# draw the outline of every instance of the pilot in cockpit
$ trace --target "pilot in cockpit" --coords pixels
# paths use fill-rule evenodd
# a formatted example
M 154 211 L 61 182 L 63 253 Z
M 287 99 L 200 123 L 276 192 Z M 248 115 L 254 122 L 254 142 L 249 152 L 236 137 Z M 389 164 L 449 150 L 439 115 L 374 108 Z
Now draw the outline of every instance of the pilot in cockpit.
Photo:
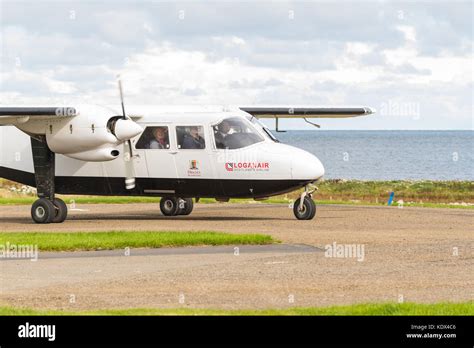
M 231 127 L 228 121 L 225 120 L 221 122 L 221 123 L 214 127 L 215 136 L 216 146 L 219 149 L 223 149 L 227 148 L 226 143 L 226 137 L 230 134 L 231 128 Z

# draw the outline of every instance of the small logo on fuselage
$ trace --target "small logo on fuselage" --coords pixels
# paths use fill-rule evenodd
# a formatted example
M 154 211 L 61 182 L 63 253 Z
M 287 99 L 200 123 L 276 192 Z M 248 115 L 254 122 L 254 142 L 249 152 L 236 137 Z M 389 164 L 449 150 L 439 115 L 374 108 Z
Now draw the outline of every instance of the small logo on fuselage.
M 198 166 L 199 166 L 199 164 L 197 160 L 190 160 L 187 174 L 189 175 L 187 176 L 201 176 L 201 173 Z
M 191 160 L 190 163 L 189 169 L 192 170 L 198 170 L 197 164 L 197 160 Z

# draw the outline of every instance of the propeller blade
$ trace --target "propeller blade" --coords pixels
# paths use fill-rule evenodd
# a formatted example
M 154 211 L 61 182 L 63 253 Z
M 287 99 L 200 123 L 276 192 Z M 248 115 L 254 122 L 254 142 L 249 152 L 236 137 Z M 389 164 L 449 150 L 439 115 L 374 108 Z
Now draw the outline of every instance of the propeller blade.
M 127 120 L 124 104 L 123 92 L 122 85 L 120 77 L 120 75 L 118 75 L 118 84 L 120 96 L 122 110 L 123 116 L 124 121 L 126 118 Z
M 132 144 L 129 138 L 124 145 L 124 150 L 125 172 L 125 187 L 128 191 L 135 188 L 135 176 L 133 158 Z M 122 110 L 123 116 L 123 120 L 128 120 L 125 110 L 123 93 L 121 80 L 119 75 L 118 77 L 118 84 L 120 96 Z

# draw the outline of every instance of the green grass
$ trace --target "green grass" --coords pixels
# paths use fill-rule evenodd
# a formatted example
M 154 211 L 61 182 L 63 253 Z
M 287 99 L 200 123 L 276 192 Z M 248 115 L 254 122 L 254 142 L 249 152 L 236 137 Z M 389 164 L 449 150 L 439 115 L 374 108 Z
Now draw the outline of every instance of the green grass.
M 256 234 L 231 234 L 219 232 L 201 231 L 203 232 L 159 232 L 155 231 L 135 232 L 109 231 L 111 232 L 79 232 L 75 233 L 9 232 L 4 232 L 0 233 L 0 244 L 7 243 L 21 245 L 38 245 L 39 251 L 66 251 L 89 250 L 104 250 L 130 248 L 155 248 L 168 247 L 232 245 L 242 245 L 251 244 L 258 245 L 269 244 L 279 242 L 268 235 Z
M 159 204 L 161 198 L 157 197 L 115 196 L 66 196 L 58 195 L 58 197 L 63 199 L 65 203 L 69 205 L 73 203 L 77 205 L 80 204 L 114 204 L 137 203 L 154 203 Z M 22 196 L 18 195 L 13 197 L 0 197 L 0 205 L 23 205 L 32 204 L 38 198 L 34 196 Z
M 160 198 L 154 197 L 135 197 L 99 196 L 92 196 L 82 197 L 78 197 L 68 198 L 62 197 L 69 206 L 73 201 L 76 205 L 85 204 L 115 204 L 138 203 L 152 203 L 159 204 Z M 376 203 L 371 201 L 351 200 L 320 200 L 317 193 L 314 197 L 317 204 L 322 205 L 334 204 L 353 205 L 387 206 L 385 201 Z M 412 202 L 405 202 L 403 206 L 408 207 L 443 208 L 468 209 L 474 209 L 474 205 L 466 205 L 466 206 L 454 204 L 425 202 L 426 203 Z M 239 203 L 244 204 L 248 203 L 257 204 L 290 204 L 294 199 L 277 197 L 259 201 L 255 201 L 251 199 L 231 199 L 229 203 Z M 34 197 L 24 197 L 0 198 L 0 205 L 28 205 L 33 203 L 38 198 Z M 204 198 L 199 201 L 200 203 L 209 204 L 217 203 L 216 199 L 208 198 Z M 395 200 L 391 207 L 399 207 Z
M 467 202 L 474 202 L 474 182 L 470 181 L 432 181 L 428 180 L 418 181 L 368 181 L 350 180 L 346 181 L 340 180 L 326 180 L 318 184 L 319 189 L 317 196 L 322 199 L 326 199 L 330 197 L 336 200 L 360 200 L 374 203 L 375 199 L 387 202 L 390 192 L 395 192 L 395 201 L 401 199 L 405 201 L 425 202 L 440 203 L 458 202 L 462 201 Z
M 367 316 L 374 315 L 393 316 L 416 315 L 474 315 L 474 302 L 467 302 L 463 303 L 443 303 L 429 304 L 407 303 L 379 303 L 359 304 L 344 306 L 316 307 L 297 307 L 285 309 L 249 310 L 224 310 L 184 308 L 168 309 L 140 308 L 85 311 L 35 310 L 31 309 L 7 307 L 0 307 L 0 315 L 9 315 L 13 316 L 30 315 L 329 315 L 333 316 L 340 315 L 360 315 Z
M 349 205 L 372 206 L 387 206 L 387 202 L 379 202 L 377 203 L 373 202 L 361 201 L 328 200 L 319 200 L 316 194 L 315 199 L 316 205 Z M 402 206 L 407 207 L 438 208 L 467 209 L 474 209 L 474 205 L 463 205 L 440 203 L 425 203 L 407 202 Z M 265 204 L 289 204 L 295 201 L 292 199 L 286 198 L 271 198 L 266 200 L 260 201 L 255 201 L 251 199 L 232 199 L 229 201 L 230 203 Z M 213 199 L 201 199 L 200 203 L 210 204 L 218 202 Z M 393 208 L 399 208 L 398 203 L 394 201 L 391 206 Z
M 74 201 L 76 205 L 85 204 L 115 204 L 138 203 L 152 203 L 159 204 L 159 198 L 155 197 L 135 197 L 97 196 L 82 197 L 66 198 L 65 202 L 70 205 Z M 326 205 L 335 204 L 339 205 L 384 206 L 388 205 L 383 201 L 378 203 L 370 201 L 354 200 L 321 200 L 316 193 L 315 200 L 318 205 Z M 427 202 L 423 203 L 415 202 L 405 202 L 404 207 L 439 208 L 466 209 L 474 209 L 474 205 L 467 205 L 465 206 L 456 204 Z M 229 203 L 252 204 L 289 204 L 295 199 L 285 198 L 271 198 L 260 201 L 255 201 L 251 199 L 231 199 Z M 13 198 L 0 198 L 0 205 L 30 205 L 38 198 L 28 197 L 15 197 Z M 208 198 L 202 198 L 199 203 L 210 204 L 217 203 L 216 199 Z M 396 199 L 391 207 L 398 207 Z
M 318 204 L 347 204 L 370 205 L 385 205 L 391 192 L 395 192 L 394 205 L 399 200 L 403 200 L 405 206 L 412 206 L 442 208 L 474 209 L 474 206 L 467 206 L 448 204 L 458 202 L 474 203 L 474 182 L 470 181 L 373 181 L 345 180 L 325 180 L 317 184 L 319 189 L 314 196 Z M 112 204 L 135 203 L 159 203 L 160 197 L 144 197 L 126 196 L 122 197 L 110 196 L 70 196 L 58 195 L 68 204 L 74 203 L 78 205 L 83 204 Z M 0 205 L 31 204 L 37 199 L 33 196 L 17 193 L 12 193 L 3 188 L 0 192 Z M 273 197 L 261 203 L 287 203 L 291 200 L 297 200 L 302 190 L 298 190 L 287 194 Z M 14 183 L 0 179 L 0 187 L 11 187 Z M 255 202 L 250 199 L 232 199 L 231 202 L 238 203 Z M 199 201 L 205 203 L 216 203 L 214 199 L 204 198 Z

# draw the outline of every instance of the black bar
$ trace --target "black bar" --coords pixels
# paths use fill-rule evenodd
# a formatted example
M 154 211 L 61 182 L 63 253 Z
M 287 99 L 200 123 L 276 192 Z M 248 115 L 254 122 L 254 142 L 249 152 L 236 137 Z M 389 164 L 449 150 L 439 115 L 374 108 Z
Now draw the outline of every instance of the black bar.
M 100 316 L 58 316 L 36 317 L 24 316 L 8 317 L 2 316 L 0 320 L 0 347 L 5 348 L 17 345 L 91 344 L 109 345 L 124 344 L 136 346 L 140 344 L 183 344 L 196 345 L 200 344 L 239 345 L 247 344 L 268 345 L 281 344 L 291 346 L 298 344 L 351 345 L 375 345 L 387 344 L 396 346 L 400 345 L 425 346 L 471 346 L 474 341 L 472 317 L 462 316 L 439 316 L 435 317 L 421 316 L 416 317 L 396 316 L 312 316 L 290 317 L 244 317 L 232 316 L 228 317 L 208 316 L 193 317 L 181 316 L 148 317 L 130 316 L 117 317 L 113 316 L 104 317 Z M 55 340 L 50 342 L 47 338 L 18 338 L 19 327 L 27 323 L 38 325 L 51 324 L 55 325 Z M 456 337 L 428 338 L 409 338 L 406 334 L 455 334 Z

